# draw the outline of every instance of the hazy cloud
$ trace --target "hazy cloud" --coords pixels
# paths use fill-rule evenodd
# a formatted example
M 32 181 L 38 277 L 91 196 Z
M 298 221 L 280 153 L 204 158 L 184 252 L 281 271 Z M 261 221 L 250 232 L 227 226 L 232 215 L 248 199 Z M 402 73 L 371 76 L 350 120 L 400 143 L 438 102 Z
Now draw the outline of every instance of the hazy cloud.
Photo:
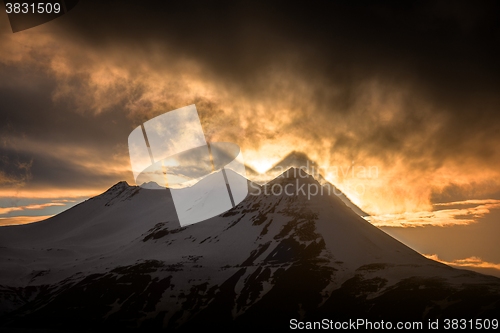
M 66 204 L 62 202 L 50 202 L 52 203 L 37 204 L 33 204 L 24 206 L 6 207 L 0 207 L 0 215 L 4 215 L 13 212 L 23 211 L 28 210 L 42 210 L 48 207 L 57 206 L 65 206 Z
M 438 261 L 451 266 L 466 268 L 492 268 L 500 271 L 500 263 L 493 263 L 485 261 L 478 257 L 471 257 L 463 259 L 458 259 L 451 261 L 446 261 L 441 259 L 435 254 L 427 255 L 429 254 L 424 254 L 424 256 L 430 259 Z
M 4 217 L 0 217 L 0 226 L 16 225 L 27 224 L 42 221 L 48 218 L 52 217 L 52 215 L 41 215 L 39 216 L 24 216 Z
M 467 225 L 472 223 L 476 223 L 478 219 L 490 213 L 491 209 L 500 208 L 500 200 L 471 200 L 456 202 L 434 204 L 435 207 L 460 206 L 470 205 L 470 207 L 446 209 L 438 209 L 431 211 L 411 212 L 407 212 L 399 214 L 386 214 L 366 217 L 367 220 L 379 227 L 411 227 L 434 226 L 439 226 L 444 227 L 458 225 Z

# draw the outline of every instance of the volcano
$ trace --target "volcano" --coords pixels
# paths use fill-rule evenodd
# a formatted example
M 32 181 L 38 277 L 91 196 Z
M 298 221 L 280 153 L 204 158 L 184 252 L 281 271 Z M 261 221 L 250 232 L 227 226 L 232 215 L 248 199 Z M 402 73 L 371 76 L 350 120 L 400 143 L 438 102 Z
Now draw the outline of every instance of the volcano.
M 290 330 L 290 321 L 347 320 L 365 319 L 390 321 L 413 320 L 427 324 L 428 320 L 448 318 L 500 318 L 500 279 L 465 270 L 456 269 L 426 258 L 369 223 L 324 186 L 302 169 L 292 168 L 263 186 L 249 182 L 250 193 L 239 205 L 220 215 L 196 224 L 180 227 L 169 190 L 155 190 L 118 183 L 105 192 L 45 221 L 26 225 L 2 227 L 0 231 L 0 327 L 7 329 L 97 330 L 102 329 L 158 330 L 165 329 L 190 331 L 195 329 L 244 330 L 264 328 L 282 331 Z

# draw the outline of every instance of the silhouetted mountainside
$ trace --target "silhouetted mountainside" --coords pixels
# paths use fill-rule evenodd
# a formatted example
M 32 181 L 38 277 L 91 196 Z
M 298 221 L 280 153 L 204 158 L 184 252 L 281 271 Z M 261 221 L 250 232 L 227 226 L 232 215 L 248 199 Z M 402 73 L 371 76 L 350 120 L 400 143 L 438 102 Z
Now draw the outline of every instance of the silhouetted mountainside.
M 304 152 L 293 151 L 276 164 L 263 175 L 260 175 L 251 168 L 247 166 L 246 168 L 247 176 L 251 179 L 255 178 L 258 179 L 263 179 L 263 181 L 257 182 L 262 185 L 278 176 L 290 168 L 301 169 L 311 175 L 322 185 L 327 185 L 330 187 L 331 193 L 335 193 L 339 199 L 340 199 L 358 215 L 364 217 L 369 215 L 356 205 L 339 189 L 334 185 L 328 182 L 321 173 L 323 171 L 322 166 L 312 160 Z M 349 173 L 347 169 L 342 172 Z
M 425 258 L 358 216 L 334 194 L 310 195 L 307 189 L 322 185 L 301 170 L 293 168 L 263 187 L 252 184 L 253 191 L 235 208 L 209 220 L 181 228 L 168 190 L 148 190 L 120 182 L 104 193 L 50 219 L 34 224 L 0 228 L 0 295 L 1 327 L 93 330 L 98 329 L 169 329 L 188 330 L 213 328 L 226 331 L 256 329 L 288 330 L 290 320 L 352 319 L 363 318 L 377 320 L 425 320 L 433 318 L 500 318 L 500 279 L 464 270 L 458 270 Z M 288 189 L 278 195 L 276 188 Z

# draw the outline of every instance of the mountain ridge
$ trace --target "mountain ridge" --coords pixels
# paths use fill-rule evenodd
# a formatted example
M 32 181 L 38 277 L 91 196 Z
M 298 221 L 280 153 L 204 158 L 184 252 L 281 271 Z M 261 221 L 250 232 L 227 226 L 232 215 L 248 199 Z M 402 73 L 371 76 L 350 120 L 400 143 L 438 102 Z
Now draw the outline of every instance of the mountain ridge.
M 89 330 L 105 327 L 135 329 L 199 329 L 213 326 L 225 330 L 267 326 L 283 330 L 290 318 L 339 318 L 426 319 L 451 314 L 497 316 L 500 306 L 500 279 L 466 271 L 457 270 L 424 257 L 361 218 L 334 195 L 312 196 L 294 190 L 302 185 L 319 184 L 316 179 L 300 170 L 289 170 L 266 187 L 280 184 L 288 187 L 293 194 L 251 193 L 236 207 L 218 216 L 180 229 L 169 192 L 143 189 L 120 182 L 101 194 L 51 219 L 30 225 L 1 229 L 0 267 L 5 274 L 0 277 L 1 320 L 9 327 L 74 328 L 74 322 Z M 406 304 L 410 310 L 402 313 L 401 304 Z

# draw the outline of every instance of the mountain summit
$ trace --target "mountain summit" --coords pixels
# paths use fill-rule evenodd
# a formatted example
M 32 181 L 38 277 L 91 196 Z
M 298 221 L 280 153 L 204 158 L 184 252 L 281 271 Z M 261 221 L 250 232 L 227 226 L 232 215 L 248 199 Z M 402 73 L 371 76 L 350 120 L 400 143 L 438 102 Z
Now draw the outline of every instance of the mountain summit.
M 0 265 L 2 273 L 0 278 L 1 322 L 4 328 L 96 329 L 100 328 L 149 329 L 218 329 L 237 330 L 263 327 L 287 331 L 291 319 L 310 320 L 344 320 L 362 318 L 377 320 L 423 320 L 439 318 L 497 318 L 500 314 L 500 279 L 450 267 L 428 259 L 378 229 L 355 213 L 334 194 L 327 193 L 312 195 L 308 190 L 322 185 L 301 169 L 292 168 L 266 185 L 249 184 L 255 189 L 238 205 L 225 213 L 200 223 L 180 228 L 169 191 L 150 190 L 122 183 L 50 219 L 29 225 L 2 227 L 0 231 Z
M 310 158 L 307 154 L 299 151 L 293 151 L 285 156 L 282 160 L 275 164 L 263 176 L 259 177 L 267 181 L 260 181 L 259 184 L 264 184 L 270 180 L 276 178 L 285 171 L 291 168 L 303 170 L 314 177 L 321 185 L 326 185 L 331 188 L 331 192 L 336 194 L 339 199 L 341 200 L 357 214 L 362 217 L 370 215 L 364 211 L 350 200 L 344 193 L 333 184 L 326 180 L 321 173 L 323 170 L 321 166 Z M 251 172 L 249 174 L 259 178 Z M 247 166 L 247 174 L 249 169 Z M 254 172 L 252 168 L 250 170 Z

